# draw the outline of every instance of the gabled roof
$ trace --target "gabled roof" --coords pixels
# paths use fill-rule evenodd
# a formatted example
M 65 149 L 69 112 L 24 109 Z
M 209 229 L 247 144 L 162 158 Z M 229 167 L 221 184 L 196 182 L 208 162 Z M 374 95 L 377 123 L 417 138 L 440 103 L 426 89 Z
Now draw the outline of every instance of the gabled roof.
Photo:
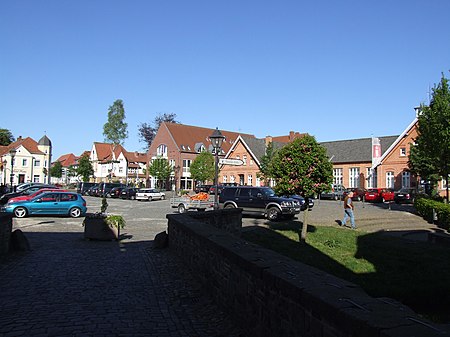
M 44 153 L 38 148 L 38 144 L 36 141 L 29 137 L 24 138 L 20 137 L 18 137 L 18 139 L 12 143 L 6 146 L 1 146 L 0 149 L 0 156 L 7 155 L 11 149 L 17 149 L 21 146 L 23 146 L 29 153 L 34 154 L 44 155 Z
M 215 129 L 206 128 L 175 123 L 163 122 L 160 127 L 166 127 L 178 148 L 179 151 L 196 153 L 196 151 L 199 147 L 199 143 L 204 143 L 205 148 L 209 148 L 210 142 L 209 138 L 213 133 Z M 222 150 L 227 153 L 239 135 L 256 138 L 254 135 L 237 133 L 236 132 L 220 130 L 221 132 L 226 138 L 222 145 Z
M 62 167 L 69 167 L 74 165 L 77 164 L 78 158 L 73 153 L 69 153 L 61 156 L 55 161 L 57 161 L 61 163 Z
M 147 163 L 148 159 L 148 157 L 146 153 L 140 153 L 136 151 L 137 152 L 128 152 L 124 153 L 126 160 L 130 163 Z M 130 167 L 132 167 L 131 165 Z
M 106 143 L 94 142 L 94 146 L 96 153 L 98 162 L 106 162 L 117 158 L 120 154 L 122 152 L 123 152 L 125 156 L 126 151 L 122 145 L 118 144 L 115 146 L 111 143 Z M 114 157 L 112 154 L 114 149 Z
M 328 157 L 332 163 L 345 163 L 372 162 L 372 138 L 364 138 L 360 139 L 356 139 L 336 141 L 318 143 L 326 148 Z M 381 147 L 383 154 L 391 146 L 398 136 L 387 136 L 385 137 L 379 137 L 381 143 Z

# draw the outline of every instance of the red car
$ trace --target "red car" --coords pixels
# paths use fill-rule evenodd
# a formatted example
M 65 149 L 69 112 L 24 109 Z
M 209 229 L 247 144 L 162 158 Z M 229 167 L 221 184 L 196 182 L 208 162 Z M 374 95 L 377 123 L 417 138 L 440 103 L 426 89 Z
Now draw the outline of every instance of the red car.
M 369 188 L 365 194 L 365 201 L 378 202 L 393 201 L 394 199 L 394 191 L 393 189 L 383 188 L 371 188 L 370 190 Z
M 69 192 L 66 190 L 62 190 L 58 188 L 44 188 L 32 193 L 34 194 L 20 196 L 12 198 L 8 200 L 8 204 L 14 203 L 14 202 L 30 200 L 35 197 L 42 193 L 47 192 L 59 191 L 60 192 Z

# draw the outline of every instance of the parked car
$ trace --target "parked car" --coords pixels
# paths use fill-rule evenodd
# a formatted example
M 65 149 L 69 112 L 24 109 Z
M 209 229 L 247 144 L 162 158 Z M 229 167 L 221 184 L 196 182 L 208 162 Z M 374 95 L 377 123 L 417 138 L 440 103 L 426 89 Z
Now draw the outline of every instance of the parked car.
M 214 185 L 198 185 L 194 188 L 194 192 L 197 193 L 203 192 L 208 193 L 209 193 L 210 188 Z
M 97 183 L 96 185 L 95 185 L 91 187 L 86 191 L 86 195 L 92 196 L 96 196 L 98 195 L 98 191 L 99 187 Z
M 314 198 L 310 197 L 309 199 L 308 197 L 308 204 L 303 196 L 299 195 L 293 195 L 289 197 L 299 201 L 301 209 L 301 211 L 305 211 L 307 208 L 310 212 L 314 206 Z
M 371 188 L 366 191 L 365 196 L 365 201 L 372 202 L 380 202 L 393 201 L 394 199 L 394 193 L 393 189 L 383 188 Z
M 138 190 L 137 188 L 132 187 L 128 187 L 123 189 L 122 189 L 120 197 L 122 199 L 126 199 L 135 200 L 136 198 L 136 194 Z
M 40 189 L 45 188 L 51 188 L 56 189 L 56 186 L 52 185 L 34 185 L 26 188 L 20 191 L 13 192 L 7 193 L 1 196 L 0 199 L 0 204 L 6 204 L 9 200 L 10 199 L 14 197 L 31 195 Z
M 125 190 L 125 187 L 115 187 L 110 190 L 109 195 L 112 198 L 119 198 L 121 197 L 121 193 L 124 188 Z
M 92 187 L 98 184 L 90 182 L 78 182 L 77 185 L 76 189 L 77 193 L 84 195 L 86 195 L 88 194 L 88 190 Z
M 365 194 L 367 191 L 366 189 L 362 188 L 347 188 L 343 193 L 343 197 L 345 198 L 349 192 L 353 192 L 354 194 L 352 200 L 359 201 L 363 200 L 364 197 L 365 199 Z
M 42 188 L 44 189 L 39 189 L 39 190 L 30 195 L 25 195 L 14 197 L 9 199 L 7 203 L 9 204 L 15 202 L 28 200 L 32 199 L 37 196 L 43 193 L 48 192 L 59 191 L 64 192 L 68 192 L 67 190 L 63 190 L 58 188 L 54 189 L 50 188 Z
M 346 189 L 343 185 L 337 184 L 332 184 L 331 189 L 327 191 L 325 191 L 320 194 L 320 198 L 323 199 L 330 199 L 339 200 L 343 199 L 344 191 L 345 193 Z
M 45 186 L 49 184 L 41 183 L 24 183 L 17 185 L 15 188 L 15 192 L 19 192 L 29 188 L 29 187 L 36 186 Z
M 141 188 L 143 189 L 139 189 L 136 193 L 136 200 L 141 201 L 164 200 L 165 198 L 165 193 L 161 192 L 156 189 L 146 188 Z
M 125 187 L 127 186 L 121 183 L 110 183 L 102 182 L 98 184 L 98 189 L 96 192 L 96 196 L 101 197 L 108 197 L 112 196 L 110 194 L 111 190 L 115 187 Z
M 402 203 L 414 203 L 415 199 L 417 195 L 417 192 L 415 188 L 403 188 L 399 190 L 394 192 L 394 199 L 395 203 L 399 204 Z
M 238 186 L 236 187 L 225 187 L 219 195 L 219 208 L 243 208 L 243 214 L 258 215 L 264 215 L 270 220 L 277 220 L 284 216 L 285 217 L 293 217 L 301 211 L 300 202 L 292 198 L 282 197 L 276 196 L 275 192 L 269 187 Z
M 217 193 L 220 194 L 225 187 L 225 186 L 222 185 L 218 185 L 218 188 L 216 185 L 212 185 L 209 190 L 209 194 L 213 195 L 214 193 L 215 195 L 216 186 L 217 188 Z
M 47 192 L 39 195 L 29 200 L 20 201 L 15 203 L 8 204 L 2 208 L 2 211 L 14 214 L 15 217 L 22 218 L 31 215 L 67 215 L 76 218 L 85 215 L 87 210 L 86 203 L 83 197 L 79 194 L 71 192 Z

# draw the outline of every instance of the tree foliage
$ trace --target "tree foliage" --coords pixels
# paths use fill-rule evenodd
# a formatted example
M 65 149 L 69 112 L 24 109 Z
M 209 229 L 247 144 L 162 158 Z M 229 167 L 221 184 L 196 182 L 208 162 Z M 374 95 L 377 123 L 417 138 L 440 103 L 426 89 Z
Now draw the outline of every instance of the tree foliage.
M 415 144 L 411 147 L 409 159 L 409 167 L 415 173 L 419 174 L 422 178 L 431 180 L 435 182 L 439 176 L 446 180 L 447 184 L 446 198 L 448 203 L 449 198 L 448 187 L 448 180 L 450 173 L 450 87 L 447 79 L 442 75 L 441 82 L 432 89 L 432 97 L 429 106 L 422 104 L 418 118 L 418 125 L 417 129 L 418 135 L 415 140 Z
M 50 169 L 50 175 L 53 177 L 57 178 L 61 178 L 62 176 L 62 166 L 61 162 L 57 161 L 52 165 L 52 166 Z
M 160 158 L 153 159 L 148 169 L 149 170 L 149 174 L 157 180 L 157 187 L 161 186 L 161 184 L 159 184 L 168 180 L 173 171 L 173 169 L 169 162 L 166 158 L 158 157 Z
M 88 156 L 86 155 L 85 155 L 80 158 L 78 162 L 77 175 L 81 177 L 83 182 L 88 182 L 90 178 L 90 177 L 94 175 L 94 170 L 91 162 Z
M 10 144 L 15 140 L 10 130 L 6 129 L 0 128 L 0 145 L 2 146 L 6 146 Z
M 332 182 L 333 177 L 332 172 L 332 164 L 326 154 L 326 149 L 317 143 L 314 137 L 306 135 L 301 138 L 296 139 L 279 150 L 276 153 L 270 164 L 270 172 L 276 183 L 275 190 L 278 195 L 292 195 L 296 194 L 304 196 L 306 198 L 319 193 L 328 188 Z M 303 211 L 304 217 L 301 235 L 301 241 L 306 241 L 307 225 L 307 212 Z
M 104 125 L 103 129 L 103 133 L 106 142 L 110 142 L 114 144 L 123 144 L 124 140 L 128 137 L 128 133 L 127 129 L 128 125 L 124 122 L 125 118 L 125 111 L 123 102 L 121 99 L 117 99 L 109 108 L 108 113 L 108 121 Z
M 202 181 L 200 182 L 212 181 L 214 180 L 215 170 L 215 159 L 213 155 L 207 151 L 203 151 L 194 159 L 190 166 L 191 178 L 195 181 Z
M 258 177 L 262 180 L 264 181 L 264 185 L 268 186 L 270 181 L 273 177 L 271 173 L 271 163 L 276 152 L 276 149 L 275 151 L 272 141 L 267 144 L 265 156 L 264 154 L 260 161 L 260 169 L 258 173 Z
M 146 149 L 150 148 L 151 145 L 161 124 L 164 122 L 179 123 L 176 119 L 176 113 L 163 113 L 165 114 L 160 114 L 156 116 L 153 122 L 153 125 L 146 123 L 142 123 L 138 125 L 138 129 L 140 141 L 146 143 Z

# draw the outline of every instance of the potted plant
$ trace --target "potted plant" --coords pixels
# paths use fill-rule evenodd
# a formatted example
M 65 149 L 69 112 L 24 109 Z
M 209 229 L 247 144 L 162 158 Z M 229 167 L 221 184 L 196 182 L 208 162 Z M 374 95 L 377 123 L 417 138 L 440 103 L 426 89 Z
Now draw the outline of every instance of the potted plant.
M 124 228 L 126 224 L 125 219 L 120 215 L 111 214 L 107 214 L 106 211 L 108 205 L 105 197 L 102 198 L 101 212 L 86 215 L 86 216 L 83 222 L 84 230 L 84 235 L 85 239 L 106 240 L 118 240 L 120 236 L 120 229 Z

